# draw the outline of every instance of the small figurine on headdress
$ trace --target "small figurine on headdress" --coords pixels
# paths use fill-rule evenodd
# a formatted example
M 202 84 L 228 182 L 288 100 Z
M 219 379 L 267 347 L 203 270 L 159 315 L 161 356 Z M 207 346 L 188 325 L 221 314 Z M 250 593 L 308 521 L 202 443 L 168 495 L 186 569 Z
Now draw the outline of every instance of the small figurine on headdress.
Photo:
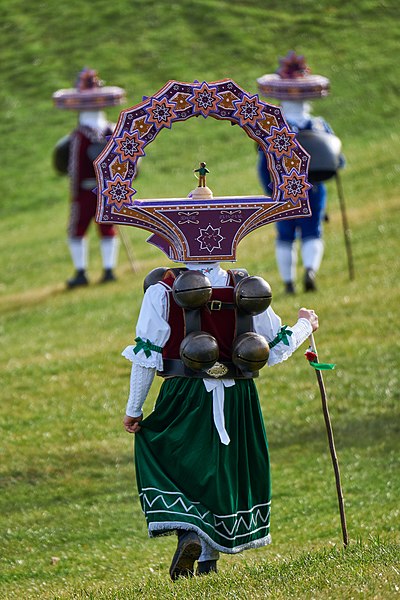
M 337 170 L 344 165 L 340 141 L 334 134 L 329 124 L 321 117 L 315 117 L 311 115 L 310 99 L 322 98 L 328 95 L 330 86 L 329 79 L 318 75 L 312 75 L 303 57 L 291 50 L 286 56 L 280 59 L 280 67 L 275 74 L 266 74 L 257 80 L 260 91 L 263 95 L 281 100 L 281 105 L 285 118 L 292 130 L 296 132 L 298 141 L 311 155 L 309 179 L 313 186 L 309 193 L 311 216 L 300 219 L 288 219 L 277 223 L 276 257 L 279 271 L 287 293 L 291 294 L 295 293 L 297 254 L 295 238 L 299 233 L 301 237 L 301 252 L 304 269 L 304 291 L 316 291 L 316 276 L 322 260 L 324 247 L 322 238 L 323 230 L 322 224 L 326 213 L 327 190 L 323 182 L 334 176 Z M 258 173 L 266 194 L 270 194 L 271 180 L 264 153 L 259 152 Z
M 199 173 L 199 174 L 198 181 L 199 179 L 198 187 L 206 187 L 206 175 L 210 172 L 206 167 L 206 162 L 200 162 L 199 164 L 199 168 L 194 170 L 194 173 Z
M 61 109 L 74 110 L 78 111 L 78 125 L 76 129 L 57 143 L 54 152 L 54 166 L 59 173 L 68 174 L 70 178 L 71 206 L 68 230 L 68 243 L 75 270 L 74 276 L 67 281 L 67 287 L 71 289 L 80 286 L 87 285 L 89 281 L 87 276 L 88 254 L 86 234 L 89 226 L 96 214 L 96 196 L 93 190 L 96 186 L 96 182 L 93 161 L 105 146 L 107 136 L 111 135 L 115 125 L 107 121 L 103 108 L 120 104 L 124 97 L 124 89 L 117 87 L 104 87 L 94 69 L 84 68 L 79 74 L 75 88 L 58 90 L 53 96 L 55 106 Z M 99 229 L 102 259 L 104 271 L 101 281 L 103 283 L 115 280 L 114 270 L 117 258 L 118 244 L 115 225 L 111 224 L 100 224 Z

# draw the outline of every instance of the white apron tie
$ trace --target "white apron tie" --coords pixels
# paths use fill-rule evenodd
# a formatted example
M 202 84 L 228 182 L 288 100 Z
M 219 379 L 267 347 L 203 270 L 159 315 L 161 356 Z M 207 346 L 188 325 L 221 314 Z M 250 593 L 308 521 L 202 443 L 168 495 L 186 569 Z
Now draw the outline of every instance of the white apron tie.
M 220 438 L 221 443 L 227 446 L 230 442 L 229 436 L 225 428 L 224 405 L 224 387 L 232 387 L 236 382 L 232 379 L 212 379 L 206 378 L 203 379 L 205 387 L 208 392 L 212 391 L 213 395 L 213 413 L 214 423 Z

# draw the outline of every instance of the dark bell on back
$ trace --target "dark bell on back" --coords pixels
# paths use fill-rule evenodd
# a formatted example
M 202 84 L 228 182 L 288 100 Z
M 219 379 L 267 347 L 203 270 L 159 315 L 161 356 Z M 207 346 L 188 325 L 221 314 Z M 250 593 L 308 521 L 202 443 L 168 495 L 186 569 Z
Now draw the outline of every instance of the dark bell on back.
M 147 274 L 144 280 L 143 285 L 144 292 L 152 285 L 153 285 L 161 281 L 166 272 L 169 270 L 167 267 L 157 267 L 151 271 Z
M 64 175 L 68 173 L 69 160 L 70 154 L 71 136 L 68 134 L 62 138 L 57 142 L 53 152 L 53 163 L 54 167 L 59 173 Z
M 198 331 L 188 334 L 182 341 L 180 347 L 180 357 L 184 364 L 191 369 L 196 370 L 207 370 L 215 364 L 219 356 L 219 350 L 217 340 L 211 335 L 205 332 Z
M 270 306 L 272 299 L 272 293 L 270 285 L 262 278 L 257 276 L 248 276 L 239 281 L 234 290 L 234 297 L 235 303 L 239 310 L 254 316 L 264 311 Z
M 180 307 L 187 309 L 196 309 L 202 307 L 210 300 L 212 292 L 212 288 L 210 280 L 205 275 L 199 271 L 188 270 L 180 274 L 175 280 L 172 289 L 173 298 Z
M 239 336 L 234 340 L 232 348 L 232 361 L 242 372 L 255 372 L 262 368 L 267 363 L 269 356 L 269 345 L 263 336 L 252 332 L 248 332 Z
M 341 140 L 333 134 L 325 131 L 311 130 L 301 130 L 296 135 L 296 139 L 301 145 L 310 155 L 310 161 L 308 175 L 310 183 L 316 183 L 328 180 L 334 176 L 339 168 L 341 163 Z

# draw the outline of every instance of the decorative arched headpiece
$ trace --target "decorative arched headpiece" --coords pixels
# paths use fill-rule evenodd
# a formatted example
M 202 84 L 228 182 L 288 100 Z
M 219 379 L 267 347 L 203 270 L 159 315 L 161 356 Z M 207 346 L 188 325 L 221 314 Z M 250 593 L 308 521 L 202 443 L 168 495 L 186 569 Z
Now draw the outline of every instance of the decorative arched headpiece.
M 309 156 L 299 144 L 283 118 L 280 108 L 260 101 L 257 95 L 250 95 L 229 78 L 215 82 L 189 83 L 169 81 L 155 94 L 137 105 L 122 111 L 113 134 L 104 150 L 94 162 L 97 179 L 97 222 L 136 226 L 153 233 L 147 241 L 159 247 L 171 260 L 179 262 L 199 261 L 236 260 L 236 245 L 250 232 L 268 223 L 288 218 L 311 215 L 308 200 L 308 190 L 311 186 L 307 180 Z M 262 196 L 221 197 L 197 200 L 190 198 L 177 198 L 134 200 L 135 190 L 132 185 L 136 175 L 138 159 L 145 155 L 145 147 L 152 142 L 163 128 L 171 128 L 173 123 L 200 115 L 228 121 L 241 127 L 247 135 L 258 143 L 266 155 L 272 178 L 272 197 Z

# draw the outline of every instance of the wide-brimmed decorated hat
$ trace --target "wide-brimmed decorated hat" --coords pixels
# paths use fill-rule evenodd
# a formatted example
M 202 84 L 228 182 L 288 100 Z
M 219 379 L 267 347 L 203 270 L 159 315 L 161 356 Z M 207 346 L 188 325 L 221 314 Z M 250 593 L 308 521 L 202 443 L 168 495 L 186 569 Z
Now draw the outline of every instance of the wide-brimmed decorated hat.
M 68 89 L 61 89 L 53 94 L 53 99 L 54 103 L 57 108 L 82 111 L 85 110 L 99 110 L 121 104 L 125 98 L 125 89 L 114 86 L 104 86 L 102 81 L 99 79 L 96 71 L 89 68 L 84 68 L 78 75 L 76 87 Z
M 139 104 L 121 112 L 117 125 L 105 148 L 94 162 L 97 181 L 97 222 L 133 226 L 152 232 L 147 241 L 160 249 L 174 262 L 235 261 L 237 244 L 249 233 L 266 224 L 283 219 L 311 215 L 307 192 L 311 187 L 307 180 L 309 155 L 296 140 L 296 134 L 290 130 L 279 107 L 262 102 L 257 95 L 250 95 L 231 79 L 212 82 L 187 82 L 170 81 L 154 95 L 146 98 Z M 192 170 L 203 177 L 198 186 L 184 198 L 135 199 L 137 191 L 133 186 L 139 158 L 145 160 L 145 147 L 156 139 L 162 129 L 170 129 L 174 123 L 200 116 L 229 122 L 242 128 L 251 139 L 257 142 L 265 154 L 272 180 L 271 197 L 252 194 L 245 196 L 214 196 L 205 181 L 206 176 L 211 177 L 201 155 Z M 193 173 L 187 179 L 192 182 Z
M 320 98 L 327 96 L 330 89 L 330 83 L 328 78 L 318 75 L 311 74 L 310 70 L 305 61 L 304 56 L 298 55 L 292 50 L 286 56 L 279 59 L 280 65 L 275 74 L 266 74 L 256 80 L 260 91 L 264 96 L 274 98 L 281 100 L 302 100 Z

